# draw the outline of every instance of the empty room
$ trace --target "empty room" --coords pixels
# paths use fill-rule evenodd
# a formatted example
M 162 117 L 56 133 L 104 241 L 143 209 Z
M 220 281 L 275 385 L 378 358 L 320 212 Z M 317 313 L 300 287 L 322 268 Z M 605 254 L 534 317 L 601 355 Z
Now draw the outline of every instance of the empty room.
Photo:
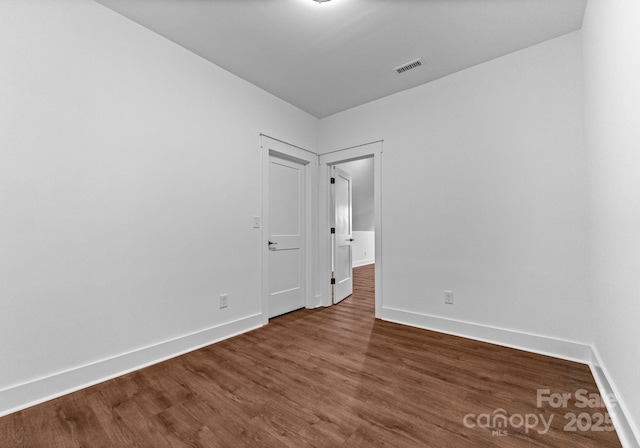
M 640 447 L 640 1 L 621 0 L 0 0 L 0 447 Z

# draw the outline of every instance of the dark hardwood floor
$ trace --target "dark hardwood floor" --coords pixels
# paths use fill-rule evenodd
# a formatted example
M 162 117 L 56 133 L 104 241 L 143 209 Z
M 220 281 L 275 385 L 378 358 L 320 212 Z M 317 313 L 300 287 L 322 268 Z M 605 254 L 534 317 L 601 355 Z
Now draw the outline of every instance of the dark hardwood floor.
M 373 319 L 373 265 L 355 269 L 355 293 L 339 305 L 326 309 L 302 310 L 279 317 L 262 328 L 173 359 L 8 416 L 0 418 L 0 447 L 21 447 L 335 447 L 620 447 L 615 431 L 600 431 L 598 413 L 606 414 L 606 408 L 577 408 L 574 394 L 581 389 L 598 393 L 588 367 L 580 364 Z M 536 406 L 536 390 L 573 394 L 566 407 Z M 584 414 L 572 425 L 567 413 Z M 547 433 L 541 419 L 552 422 Z

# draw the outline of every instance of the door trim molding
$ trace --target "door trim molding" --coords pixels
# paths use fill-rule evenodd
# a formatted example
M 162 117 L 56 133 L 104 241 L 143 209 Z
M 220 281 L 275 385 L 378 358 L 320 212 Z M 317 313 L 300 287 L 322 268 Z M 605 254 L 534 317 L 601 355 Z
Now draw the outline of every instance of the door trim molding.
M 313 237 L 317 232 L 317 215 L 313 200 L 317 182 L 318 155 L 310 151 L 260 133 L 260 139 L 262 163 L 262 196 L 261 201 L 262 227 L 260 243 L 261 247 L 261 298 L 262 324 L 268 323 L 269 274 L 269 253 L 267 243 L 269 236 L 269 159 L 271 155 L 303 164 L 305 172 L 304 227 L 305 254 L 303 262 L 305 307 L 310 308 L 316 307 L 313 301 L 315 294 L 313 294 L 315 281 L 313 274 L 315 265 L 312 258 L 316 252 Z
M 329 231 L 330 225 L 330 170 L 331 166 L 339 163 L 372 157 L 374 161 L 374 204 L 375 226 L 375 318 L 381 317 L 383 301 L 382 274 L 383 270 L 382 251 L 382 166 L 383 140 L 332 151 L 319 155 L 319 165 L 318 172 L 320 189 L 319 193 L 320 215 L 318 220 L 320 224 L 319 235 L 319 288 L 321 292 L 322 306 L 332 306 L 329 280 L 331 276 L 330 261 L 331 240 Z

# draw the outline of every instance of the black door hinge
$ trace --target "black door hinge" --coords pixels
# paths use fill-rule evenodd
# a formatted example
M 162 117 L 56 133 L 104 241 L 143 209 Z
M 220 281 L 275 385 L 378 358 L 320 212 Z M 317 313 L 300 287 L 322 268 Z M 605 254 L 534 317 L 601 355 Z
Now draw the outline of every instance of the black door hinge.
M 330 183 L 333 184 L 335 184 L 335 178 L 333 177 L 330 178 Z
M 331 284 L 334 285 L 336 284 L 335 278 L 331 278 Z
M 330 230 L 331 235 L 332 234 L 335 234 L 335 229 L 333 226 Z

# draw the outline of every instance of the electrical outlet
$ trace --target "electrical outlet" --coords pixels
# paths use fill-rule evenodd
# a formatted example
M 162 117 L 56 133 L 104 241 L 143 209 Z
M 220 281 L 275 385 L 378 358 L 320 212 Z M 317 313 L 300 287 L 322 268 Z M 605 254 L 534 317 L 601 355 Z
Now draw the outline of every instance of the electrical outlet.
M 253 219 L 253 228 L 260 228 L 261 226 L 261 217 L 259 216 L 254 216 Z
M 228 306 L 228 294 L 224 294 L 220 295 L 220 309 L 225 308 Z
M 454 292 L 445 290 L 444 293 L 444 303 L 447 304 L 452 304 L 454 303 L 453 298 L 453 293 Z

